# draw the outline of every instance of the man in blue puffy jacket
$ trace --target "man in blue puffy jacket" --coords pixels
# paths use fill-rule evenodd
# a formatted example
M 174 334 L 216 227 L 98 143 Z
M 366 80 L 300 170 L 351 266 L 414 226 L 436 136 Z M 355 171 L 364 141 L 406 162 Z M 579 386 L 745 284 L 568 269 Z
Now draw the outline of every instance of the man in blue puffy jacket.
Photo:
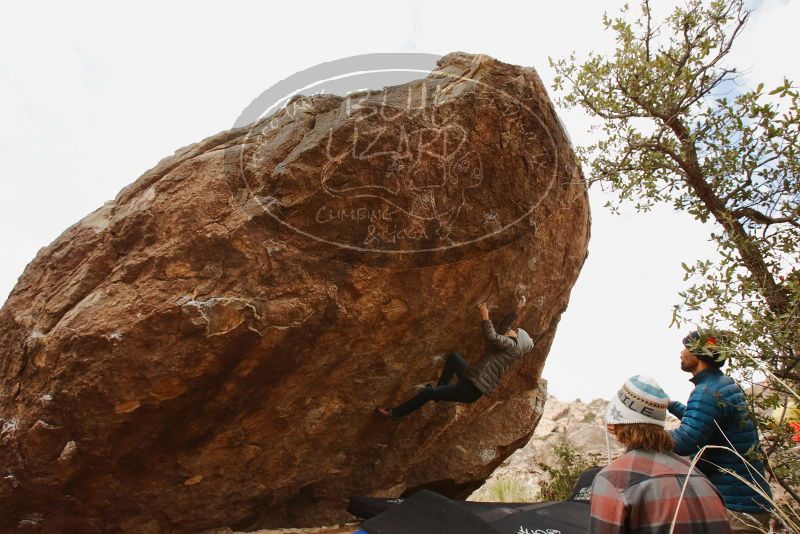
M 728 333 L 700 329 L 691 333 L 683 339 L 684 348 L 681 354 L 681 369 L 692 374 L 691 380 L 695 385 L 686 406 L 676 401 L 671 401 L 667 409 L 681 421 L 680 427 L 670 432 L 675 444 L 674 453 L 694 456 L 703 446 L 712 445 L 732 448 L 750 463 L 751 468 L 738 456 L 729 450 L 710 448 L 703 452 L 697 466 L 711 481 L 723 497 L 732 530 L 757 532 L 768 531 L 771 506 L 763 495 L 737 478 L 731 471 L 758 487 L 771 498 L 770 490 L 765 480 L 757 429 L 749 413 L 743 391 L 730 377 L 722 373 L 721 369 L 728 355 Z

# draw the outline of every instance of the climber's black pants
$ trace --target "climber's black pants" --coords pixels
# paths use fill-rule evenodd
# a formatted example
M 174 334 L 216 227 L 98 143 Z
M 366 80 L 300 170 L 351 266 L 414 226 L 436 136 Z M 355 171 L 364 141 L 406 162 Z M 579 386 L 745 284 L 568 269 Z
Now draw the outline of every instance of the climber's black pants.
M 472 383 L 465 378 L 464 374 L 469 364 L 458 352 L 450 352 L 447 357 L 443 370 L 436 386 L 426 387 L 409 400 L 391 410 L 392 415 L 396 417 L 403 417 L 418 409 L 431 400 L 464 403 L 473 403 L 483 395 Z M 455 374 L 458 378 L 458 384 L 449 384 Z

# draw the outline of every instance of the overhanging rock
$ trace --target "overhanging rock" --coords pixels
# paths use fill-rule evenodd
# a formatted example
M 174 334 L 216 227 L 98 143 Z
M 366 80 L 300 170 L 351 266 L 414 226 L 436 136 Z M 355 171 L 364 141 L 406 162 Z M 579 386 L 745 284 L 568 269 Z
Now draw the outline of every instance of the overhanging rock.
M 28 266 L 0 312 L 1 387 L 0 508 L 4 532 L 26 525 L 48 532 L 194 532 L 221 525 L 243 528 L 328 524 L 341 520 L 350 494 L 393 496 L 426 486 L 459 498 L 467 495 L 533 433 L 542 397 L 539 378 L 560 316 L 586 256 L 590 219 L 585 180 L 536 71 L 456 52 L 444 57 L 429 77 L 399 86 L 341 96 L 323 95 L 294 99 L 285 109 L 250 126 L 220 133 L 174 153 L 44 248 Z M 474 360 L 483 349 L 476 304 L 488 298 L 496 320 L 522 291 L 530 301 L 522 325 L 537 342 L 534 351 L 513 367 L 495 394 L 472 405 L 431 404 L 399 423 L 375 419 L 373 406 L 405 399 L 420 384 L 435 380 L 441 356 L 454 349 Z

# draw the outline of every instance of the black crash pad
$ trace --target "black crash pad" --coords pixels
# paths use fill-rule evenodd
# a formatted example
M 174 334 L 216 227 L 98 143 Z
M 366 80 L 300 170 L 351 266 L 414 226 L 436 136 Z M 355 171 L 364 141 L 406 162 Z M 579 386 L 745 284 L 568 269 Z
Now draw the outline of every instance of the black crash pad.
M 454 501 L 429 490 L 421 490 L 410 497 L 392 505 L 389 509 L 364 522 L 360 528 L 370 534 L 501 534 L 498 530 L 482 519 L 471 512 L 458 501 Z

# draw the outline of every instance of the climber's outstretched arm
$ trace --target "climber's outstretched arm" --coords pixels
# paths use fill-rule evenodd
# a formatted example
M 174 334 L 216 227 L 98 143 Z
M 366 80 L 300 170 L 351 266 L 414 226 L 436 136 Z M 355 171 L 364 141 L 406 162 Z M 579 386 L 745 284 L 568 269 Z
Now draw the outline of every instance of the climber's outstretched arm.
M 515 345 L 515 341 L 510 337 L 505 335 L 501 335 L 497 333 L 489 317 L 488 306 L 484 303 L 480 303 L 478 307 L 481 317 L 482 327 L 486 343 L 499 349 L 511 350 Z
M 518 300 L 514 309 L 505 316 L 497 327 L 496 332 L 500 334 L 506 334 L 509 330 L 518 326 L 519 321 L 519 317 L 526 303 L 526 296 L 521 296 Z

